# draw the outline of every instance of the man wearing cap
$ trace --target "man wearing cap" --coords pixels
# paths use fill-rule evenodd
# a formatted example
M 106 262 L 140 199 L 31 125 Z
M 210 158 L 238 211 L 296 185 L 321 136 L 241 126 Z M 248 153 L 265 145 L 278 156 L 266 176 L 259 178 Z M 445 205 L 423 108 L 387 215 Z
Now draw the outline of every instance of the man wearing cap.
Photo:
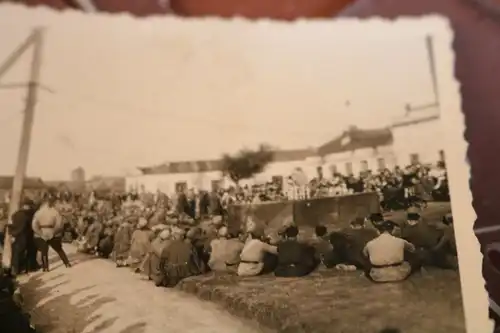
M 376 238 L 379 234 L 375 227 L 365 227 L 365 218 L 359 217 L 350 222 L 350 227 L 342 231 L 347 237 L 349 245 L 347 249 L 347 254 L 350 264 L 360 268 L 365 267 L 365 259 L 362 253 L 364 248 L 368 242 Z M 373 214 L 369 217 L 374 226 L 380 225 L 381 221 L 381 214 Z
M 203 273 L 207 272 L 209 269 L 208 262 L 210 258 L 209 247 L 210 243 L 206 240 L 200 227 L 195 226 L 188 229 L 185 236 L 186 240 L 191 243 L 197 255 L 200 260 L 200 272 Z
M 401 229 L 401 237 L 414 245 L 416 248 L 415 254 L 409 254 L 408 260 L 412 261 L 412 266 L 416 267 L 418 262 L 423 265 L 442 267 L 442 254 L 440 251 L 432 252 L 443 236 L 444 231 L 429 225 L 426 221 L 422 221 L 422 219 L 418 209 L 414 207 L 410 207 L 407 212 L 407 220 Z
M 456 243 L 453 224 L 453 216 L 450 214 L 446 214 L 442 219 L 441 223 L 437 226 L 443 231 L 443 235 L 437 245 L 431 250 L 434 255 L 434 260 L 439 261 L 438 265 L 442 268 L 454 269 L 458 269 L 458 261 Z
M 34 215 L 32 222 L 32 226 L 37 247 L 41 253 L 42 261 L 42 266 L 44 271 L 49 271 L 48 252 L 50 247 L 57 253 L 67 268 L 68 267 L 72 267 L 67 256 L 62 247 L 62 234 L 64 226 L 63 225 L 62 217 L 55 208 L 56 198 L 50 195 L 47 201 Z
M 236 272 L 238 265 L 240 262 L 240 255 L 245 244 L 238 239 L 229 235 L 227 227 L 223 226 L 218 231 L 218 238 L 211 241 L 210 246 L 210 258 L 208 264 L 211 270 L 213 271 L 226 272 L 224 271 Z
M 104 228 L 102 224 L 99 219 L 100 218 L 94 217 L 88 217 L 88 227 L 85 236 L 87 243 L 88 251 L 91 253 L 97 253 L 99 242 Z
M 131 238 L 131 242 L 128 261 L 128 265 L 134 269 L 138 272 L 139 266 L 150 249 L 151 242 L 153 237 L 153 233 L 148 226 L 148 222 L 146 218 L 140 217 L 138 221 L 136 230 L 133 231 Z
M 22 208 L 13 214 L 11 220 L 11 224 L 7 226 L 7 231 L 11 235 L 12 247 L 12 262 L 11 273 L 14 275 L 18 275 L 23 267 L 27 271 L 30 269 L 26 254 L 27 246 L 30 237 L 33 238 L 33 231 L 31 225 L 35 212 L 33 209 L 33 202 L 29 199 L 25 199 L 22 204 Z
M 162 286 L 164 281 L 164 276 L 161 265 L 162 261 L 162 253 L 164 248 L 168 246 L 170 242 L 171 232 L 172 231 L 168 228 L 161 230 L 157 237 L 152 241 L 149 253 L 144 259 L 142 266 L 144 273 L 154 282 L 156 286 Z
M 259 275 L 263 271 L 264 267 L 264 261 L 266 254 L 277 255 L 277 247 L 266 243 L 262 241 L 262 235 L 257 231 L 261 230 L 257 228 L 257 229 L 248 233 L 248 238 L 241 253 L 240 258 L 240 263 L 238 266 L 237 274 L 240 276 L 254 276 Z
M 330 235 L 326 227 L 322 225 L 315 226 L 315 232 L 312 239 L 310 243 L 315 249 L 315 261 L 322 264 L 326 267 L 329 268 L 333 267 L 337 264 L 336 259 L 334 254 L 334 250 L 333 246 L 329 240 Z
M 300 277 L 308 275 L 315 269 L 316 265 L 314 254 L 314 248 L 304 243 L 300 243 L 297 239 L 299 229 L 295 226 L 289 226 L 285 232 L 285 239 L 277 245 L 277 253 L 278 261 L 277 266 L 274 272 L 275 276 L 280 277 Z
M 172 231 L 172 239 L 168 246 L 164 247 L 161 254 L 161 264 L 163 276 L 163 286 L 168 287 L 174 287 L 182 280 L 188 277 L 201 274 L 202 270 L 202 265 L 200 259 L 190 241 L 185 241 L 185 230 L 178 228 Z
M 127 266 L 127 261 L 129 254 L 132 237 L 133 230 L 133 225 L 136 220 L 136 217 L 125 217 L 125 218 L 118 228 L 115 235 L 113 253 L 114 251 L 116 266 L 119 267 L 123 267 Z
M 395 282 L 405 280 L 411 273 L 412 269 L 409 263 L 404 261 L 405 251 L 415 252 L 414 245 L 403 239 L 393 236 L 391 233 L 396 224 L 391 221 L 384 221 L 379 227 L 381 234 L 376 238 L 367 243 L 363 250 L 363 254 L 368 258 L 370 264 L 366 271 L 366 276 L 374 282 Z

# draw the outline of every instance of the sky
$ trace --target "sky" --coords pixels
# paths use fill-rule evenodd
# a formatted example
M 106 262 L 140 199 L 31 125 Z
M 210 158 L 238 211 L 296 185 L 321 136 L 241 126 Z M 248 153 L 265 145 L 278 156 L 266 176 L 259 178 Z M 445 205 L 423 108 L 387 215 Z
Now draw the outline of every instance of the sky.
M 168 161 L 218 158 L 223 154 L 267 142 L 280 150 L 317 146 L 336 137 L 351 124 L 361 128 L 378 128 L 390 125 L 394 119 L 403 115 L 405 103 L 426 104 L 434 101 L 425 40 L 426 30 L 413 25 L 406 28 L 376 21 L 370 23 L 342 22 L 283 23 L 181 19 L 170 18 L 141 20 L 125 16 L 92 16 L 70 11 L 60 13 L 44 8 L 28 9 L 15 5 L 3 5 L 0 9 L 0 63 L 28 36 L 33 25 L 45 26 L 41 77 L 27 174 L 49 180 L 66 180 L 74 168 L 82 166 L 88 175 L 123 175 L 138 166 L 156 165 Z M 1 85 L 28 82 L 31 55 L 28 51 L 0 80 L 0 175 L 13 174 L 16 163 L 26 91 L 22 89 L 7 89 Z

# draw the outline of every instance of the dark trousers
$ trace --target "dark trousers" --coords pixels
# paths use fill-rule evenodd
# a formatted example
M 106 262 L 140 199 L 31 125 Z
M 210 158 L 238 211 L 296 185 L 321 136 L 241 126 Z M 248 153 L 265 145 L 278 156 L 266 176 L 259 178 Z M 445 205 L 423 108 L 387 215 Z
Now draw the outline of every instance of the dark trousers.
M 20 235 L 22 236 L 18 236 L 12 244 L 12 252 L 11 271 L 14 276 L 20 273 L 25 263 L 26 259 L 26 239 L 24 235 Z
M 62 247 L 62 237 L 55 237 L 51 239 L 46 241 L 40 238 L 34 238 L 38 249 L 41 253 L 42 261 L 42 265 L 43 269 L 48 271 L 49 267 L 49 263 L 48 258 L 49 247 L 53 249 L 59 256 L 60 258 L 66 266 L 70 265 L 69 260 L 67 256 Z
M 37 260 L 37 252 L 38 252 L 33 235 L 31 235 L 27 237 L 26 248 L 26 257 L 25 268 L 27 272 L 39 270 L 40 266 Z

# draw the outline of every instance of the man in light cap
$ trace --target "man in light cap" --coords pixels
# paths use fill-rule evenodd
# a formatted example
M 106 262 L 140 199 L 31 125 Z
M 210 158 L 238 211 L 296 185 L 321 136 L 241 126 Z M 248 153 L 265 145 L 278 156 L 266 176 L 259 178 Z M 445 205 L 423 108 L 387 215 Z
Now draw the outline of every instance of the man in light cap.
M 161 265 L 162 261 L 162 252 L 164 248 L 168 246 L 170 242 L 171 230 L 168 228 L 161 231 L 156 238 L 152 241 L 149 253 L 144 259 L 142 266 L 145 274 L 154 282 L 156 286 L 161 286 L 163 283 L 163 273 Z
M 180 228 L 172 232 L 172 239 L 168 246 L 165 246 L 161 254 L 161 264 L 163 276 L 162 285 L 166 287 L 174 287 L 182 280 L 188 277 L 201 274 L 202 265 L 195 249 L 189 241 L 185 241 L 184 237 L 185 233 L 184 230 Z
M 368 258 L 370 264 L 365 271 L 367 277 L 375 282 L 395 282 L 404 280 L 412 273 L 412 267 L 408 262 L 404 261 L 405 255 L 405 251 L 415 252 L 414 245 L 400 238 L 393 236 L 391 233 L 396 224 L 391 221 L 386 221 L 380 224 L 379 229 L 381 233 L 378 237 L 368 242 L 363 250 L 363 254 Z
M 232 272 L 236 272 L 238 265 L 240 262 L 240 255 L 244 246 L 243 242 L 229 234 L 227 227 L 223 226 L 218 231 L 218 238 L 211 241 L 210 246 L 210 258 L 208 264 L 212 271 L 225 272 L 227 271 Z
M 137 224 L 137 229 L 133 231 L 131 238 L 130 253 L 129 251 L 128 265 L 137 272 L 141 271 L 137 269 L 144 259 L 147 253 L 149 253 L 151 241 L 153 236 L 153 232 L 149 229 L 148 225 L 148 221 L 145 217 L 140 217 Z

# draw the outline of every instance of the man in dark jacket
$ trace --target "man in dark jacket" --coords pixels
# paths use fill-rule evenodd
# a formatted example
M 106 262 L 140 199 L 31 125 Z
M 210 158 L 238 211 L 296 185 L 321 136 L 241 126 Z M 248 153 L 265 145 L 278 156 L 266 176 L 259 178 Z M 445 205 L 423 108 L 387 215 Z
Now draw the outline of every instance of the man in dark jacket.
M 285 232 L 285 240 L 279 243 L 277 247 L 278 257 L 278 264 L 275 270 L 275 276 L 280 277 L 300 277 L 308 275 L 315 269 L 316 265 L 314 249 L 313 247 L 307 244 L 298 242 L 297 238 L 299 231 L 296 226 L 289 226 Z
M 22 207 L 12 215 L 10 224 L 7 229 L 12 238 L 12 274 L 15 275 L 19 274 L 23 267 L 28 270 L 31 263 L 28 259 L 27 253 L 28 245 L 31 245 L 33 237 L 33 231 L 31 227 L 33 216 L 35 212 L 33 208 L 33 202 L 29 199 L 25 199 L 22 204 Z M 36 259 L 36 251 L 35 253 L 35 261 Z M 34 255 L 31 252 L 30 255 Z

